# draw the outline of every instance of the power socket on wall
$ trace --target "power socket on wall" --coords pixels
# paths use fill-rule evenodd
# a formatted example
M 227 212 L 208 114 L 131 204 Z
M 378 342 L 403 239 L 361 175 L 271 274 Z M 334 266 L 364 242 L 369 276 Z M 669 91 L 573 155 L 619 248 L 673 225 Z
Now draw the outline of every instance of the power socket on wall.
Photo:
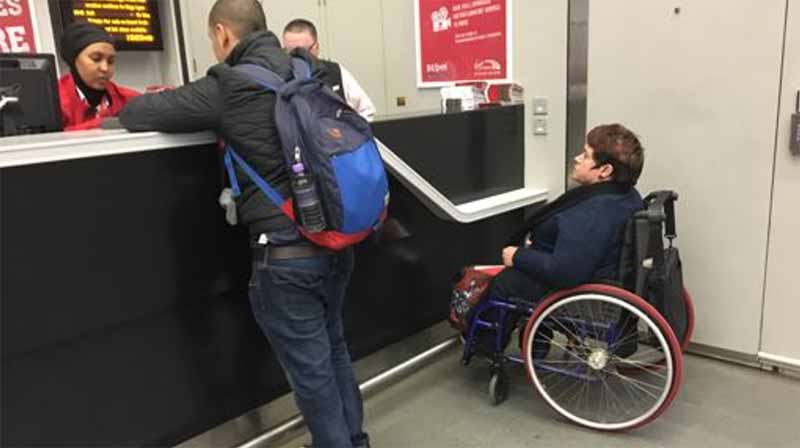
M 534 97 L 532 102 L 533 112 L 534 115 L 549 115 L 548 103 L 548 99 L 545 97 Z
M 546 117 L 540 116 L 535 116 L 533 122 L 533 134 L 538 136 L 547 135 L 548 133 L 548 121 Z
M 548 100 L 546 97 L 534 97 L 532 101 L 533 115 L 533 134 L 537 136 L 543 136 L 548 134 L 548 113 L 549 115 Z

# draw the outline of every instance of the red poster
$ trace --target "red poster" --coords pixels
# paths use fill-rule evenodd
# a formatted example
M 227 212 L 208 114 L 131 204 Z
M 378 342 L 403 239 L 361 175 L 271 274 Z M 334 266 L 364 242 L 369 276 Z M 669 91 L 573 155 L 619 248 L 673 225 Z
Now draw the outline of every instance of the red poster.
M 460 81 L 476 81 L 489 80 L 511 82 L 511 0 L 415 0 L 415 13 L 417 48 L 417 70 L 418 86 L 423 87 L 439 86 Z
M 0 0 L 0 53 L 34 53 L 37 51 L 35 27 L 33 22 L 34 14 L 32 1 L 24 0 Z

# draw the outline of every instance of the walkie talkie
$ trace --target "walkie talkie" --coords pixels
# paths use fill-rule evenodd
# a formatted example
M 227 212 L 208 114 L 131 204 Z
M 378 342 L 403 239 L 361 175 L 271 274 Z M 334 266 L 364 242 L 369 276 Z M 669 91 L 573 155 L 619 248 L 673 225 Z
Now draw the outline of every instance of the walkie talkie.
M 790 143 L 790 151 L 792 155 L 796 156 L 800 156 L 800 90 L 798 90 L 796 100 L 796 107 L 795 112 L 792 116 L 790 130 L 791 130 Z

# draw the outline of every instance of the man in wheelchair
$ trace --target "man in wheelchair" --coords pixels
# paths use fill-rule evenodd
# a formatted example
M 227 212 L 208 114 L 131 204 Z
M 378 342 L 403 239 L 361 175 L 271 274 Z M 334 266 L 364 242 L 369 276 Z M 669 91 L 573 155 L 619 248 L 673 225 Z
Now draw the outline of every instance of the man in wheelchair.
M 505 312 L 498 308 L 479 311 L 488 299 L 518 302 L 522 309 L 532 307 L 550 292 L 573 287 L 592 281 L 616 279 L 625 227 L 632 216 L 643 208 L 643 201 L 635 186 L 644 164 L 644 150 L 636 135 L 620 124 L 596 126 L 589 132 L 583 152 L 574 158 L 571 178 L 579 184 L 539 210 L 527 220 L 524 226 L 512 236 L 502 252 L 503 267 L 492 267 L 491 272 L 464 272 L 451 301 L 451 323 L 467 336 L 470 319 L 478 314 L 484 319 L 502 324 L 490 332 L 478 330 L 476 335 L 479 351 L 498 354 L 506 345 L 522 313 L 513 311 Z
M 503 264 L 507 267 L 495 277 L 490 288 L 489 296 L 526 298 L 532 300 L 541 299 L 548 290 L 572 287 L 594 280 L 615 278 L 625 225 L 634 213 L 642 209 L 643 201 L 635 186 L 644 164 L 644 150 L 636 135 L 620 124 L 598 125 L 588 133 L 583 152 L 574 158 L 571 178 L 581 185 L 567 192 L 532 216 L 522 231 L 512 237 L 502 252 Z
M 677 393 L 682 373 L 682 349 L 689 340 L 693 324 L 691 300 L 683 287 L 680 258 L 672 240 L 676 237 L 674 207 L 677 194 L 668 190 L 653 192 L 643 199 L 635 187 L 644 163 L 644 149 L 635 134 L 620 124 L 598 126 L 588 133 L 584 151 L 574 159 L 572 177 L 579 185 L 532 215 L 502 251 L 503 266 L 476 266 L 464 268 L 453 290 L 450 305 L 450 321 L 463 337 L 462 363 L 467 365 L 474 354 L 485 354 L 490 364 L 489 400 L 495 406 L 504 400 L 509 390 L 503 367 L 506 363 L 523 364 L 540 395 L 560 414 L 579 424 L 601 430 L 622 430 L 644 425 L 663 413 Z M 519 329 L 519 350 L 505 351 L 515 329 Z

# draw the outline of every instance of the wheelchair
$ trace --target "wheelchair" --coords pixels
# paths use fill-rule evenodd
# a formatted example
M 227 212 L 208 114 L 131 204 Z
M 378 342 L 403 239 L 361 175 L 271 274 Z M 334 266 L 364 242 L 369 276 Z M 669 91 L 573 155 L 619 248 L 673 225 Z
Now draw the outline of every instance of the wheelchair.
M 617 278 L 549 293 L 535 301 L 519 298 L 486 297 L 471 310 L 466 331 L 462 333 L 463 350 L 462 363 L 467 366 L 476 354 L 484 355 L 490 365 L 489 400 L 492 405 L 499 405 L 508 396 L 507 364 L 523 365 L 536 390 L 557 413 L 577 424 L 598 430 L 617 431 L 640 427 L 654 420 L 668 408 L 678 392 L 682 378 L 682 351 L 689 344 L 694 324 L 694 312 L 691 298 L 683 286 L 679 255 L 672 242 L 676 238 L 674 204 L 679 195 L 671 191 L 656 191 L 644 198 L 645 208 L 633 216 L 626 225 Z M 518 350 L 505 350 L 515 332 L 518 332 Z

